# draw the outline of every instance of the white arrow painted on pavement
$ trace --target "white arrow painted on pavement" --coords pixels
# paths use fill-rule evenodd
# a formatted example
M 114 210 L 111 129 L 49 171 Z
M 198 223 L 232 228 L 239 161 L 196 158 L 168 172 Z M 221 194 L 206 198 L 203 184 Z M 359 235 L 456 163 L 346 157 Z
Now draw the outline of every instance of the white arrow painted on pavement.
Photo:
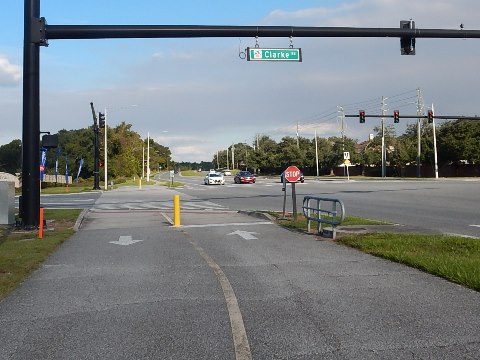
M 132 240 L 132 236 L 120 236 L 118 241 L 110 241 L 110 243 L 118 245 L 122 245 L 126 246 L 139 242 L 144 241 L 142 240 Z
M 238 235 L 244 239 L 247 240 L 252 240 L 259 239 L 256 237 L 252 235 L 254 234 L 259 234 L 255 232 L 244 231 L 238 230 L 237 231 L 227 234 L 228 235 Z

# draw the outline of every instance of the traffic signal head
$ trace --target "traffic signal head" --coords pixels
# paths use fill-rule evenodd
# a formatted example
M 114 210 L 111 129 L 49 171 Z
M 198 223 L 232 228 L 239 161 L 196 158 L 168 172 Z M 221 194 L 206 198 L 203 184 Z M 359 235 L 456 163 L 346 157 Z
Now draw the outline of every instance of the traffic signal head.
M 434 114 L 433 116 L 433 110 L 428 110 L 428 123 L 433 123 Z
M 360 110 L 359 113 L 359 119 L 360 123 L 365 123 L 365 112 L 364 110 Z
M 400 37 L 401 55 L 415 55 L 415 44 L 416 40 L 414 37 L 408 36 L 403 36 L 405 37 Z M 409 21 L 400 21 L 400 28 L 403 29 L 414 29 L 415 27 L 415 22 L 411 20 Z
M 104 128 L 105 126 L 105 114 L 99 112 L 99 126 L 100 128 Z
M 399 112 L 400 111 L 396 110 L 394 112 L 394 123 L 399 123 Z

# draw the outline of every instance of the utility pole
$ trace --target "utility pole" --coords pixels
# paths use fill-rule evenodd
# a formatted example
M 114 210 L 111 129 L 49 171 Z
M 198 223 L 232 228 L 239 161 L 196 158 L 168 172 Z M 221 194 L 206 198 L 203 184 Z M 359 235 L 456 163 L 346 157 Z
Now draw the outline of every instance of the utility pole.
M 227 171 L 229 168 L 229 158 L 228 160 L 229 147 L 227 147 L 226 154 L 226 159 Z
M 439 178 L 438 163 L 437 149 L 436 134 L 435 118 L 433 115 L 433 123 L 432 121 L 433 132 L 434 152 L 434 162 L 435 178 L 437 179 Z M 432 102 L 431 110 L 432 108 L 432 112 L 434 115 L 434 107 Z
M 345 116 L 343 107 L 340 106 L 338 107 L 340 114 L 339 116 L 341 120 L 341 128 L 342 146 L 342 153 L 345 153 L 345 121 L 344 123 Z M 344 177 L 346 174 L 346 169 L 345 165 L 343 169 L 344 173 Z M 317 177 L 318 175 L 318 159 L 317 161 Z
M 232 169 L 235 169 L 234 153 L 235 147 L 234 149 L 234 145 L 232 142 L 232 151 L 231 149 L 232 155 L 231 153 L 232 159 Z
M 296 137 L 297 139 L 297 149 L 299 149 L 299 123 L 297 119 Z
M 417 124 L 417 177 L 421 177 L 421 118 L 423 111 L 423 101 L 420 88 L 418 88 L 417 91 L 417 117 L 418 115 Z
M 94 142 L 94 172 L 93 170 L 94 176 L 94 185 L 93 190 L 100 190 L 99 181 L 99 125 L 97 122 L 97 117 L 94 108 L 93 102 L 90 103 L 92 112 L 93 120 Z
M 147 176 L 147 182 L 151 181 L 150 180 L 150 147 L 149 142 L 150 144 L 150 139 L 149 132 L 147 132 L 147 170 L 146 168 Z
M 108 190 L 108 180 L 107 176 L 108 161 L 107 142 L 107 109 L 105 106 L 105 114 L 104 133 L 104 183 L 105 181 L 104 186 L 105 191 Z
M 382 135 L 382 147 L 381 151 L 382 169 L 382 177 L 386 177 L 386 159 L 385 138 L 385 125 L 384 125 L 386 109 L 385 108 L 386 104 L 385 101 L 387 98 L 386 99 L 383 95 L 382 97 L 382 101 L 381 105 L 382 115 L 381 127 Z
M 316 172 L 318 178 L 319 176 L 319 169 L 318 152 L 317 135 L 317 129 L 315 129 L 315 146 L 316 162 Z

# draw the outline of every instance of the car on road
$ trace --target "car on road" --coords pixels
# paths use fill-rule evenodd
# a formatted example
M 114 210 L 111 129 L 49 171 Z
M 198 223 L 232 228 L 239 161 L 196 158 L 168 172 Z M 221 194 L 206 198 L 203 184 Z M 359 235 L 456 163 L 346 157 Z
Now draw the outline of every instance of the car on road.
M 223 176 L 221 173 L 211 172 L 207 174 L 204 179 L 204 184 L 206 185 L 210 185 L 215 184 L 224 185 L 225 183 L 225 181 Z
M 225 170 L 223 173 L 224 176 L 232 176 L 232 174 L 229 170 Z
M 241 171 L 237 173 L 234 178 L 234 182 L 239 184 L 244 183 L 255 183 L 256 179 L 255 175 L 254 175 L 248 171 Z
M 300 173 L 300 177 L 299 181 L 302 183 L 304 183 L 304 177 L 303 173 Z M 280 180 L 283 184 L 283 179 L 284 173 L 283 171 L 280 176 Z M 288 183 L 288 180 L 287 181 Z

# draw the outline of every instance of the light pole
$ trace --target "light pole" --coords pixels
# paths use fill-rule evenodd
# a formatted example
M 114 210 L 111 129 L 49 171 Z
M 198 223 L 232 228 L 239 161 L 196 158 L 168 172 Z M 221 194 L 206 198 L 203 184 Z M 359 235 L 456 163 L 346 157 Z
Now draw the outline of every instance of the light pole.
M 107 168 L 108 166 L 107 146 L 107 117 L 108 117 L 107 113 L 107 109 L 105 106 L 105 112 L 104 135 L 104 187 L 105 191 L 108 190 Z
M 147 182 L 151 181 L 150 180 L 150 163 L 149 165 L 150 159 L 150 140 L 149 131 L 147 134 Z
M 104 183 L 105 181 L 104 188 L 106 190 L 108 190 L 108 171 L 107 173 L 108 167 L 108 162 L 107 141 L 107 122 L 108 114 L 107 107 L 105 107 L 104 112 L 105 119 L 104 128 Z M 137 107 L 136 103 L 125 107 L 121 107 L 116 109 L 120 109 L 128 107 Z

